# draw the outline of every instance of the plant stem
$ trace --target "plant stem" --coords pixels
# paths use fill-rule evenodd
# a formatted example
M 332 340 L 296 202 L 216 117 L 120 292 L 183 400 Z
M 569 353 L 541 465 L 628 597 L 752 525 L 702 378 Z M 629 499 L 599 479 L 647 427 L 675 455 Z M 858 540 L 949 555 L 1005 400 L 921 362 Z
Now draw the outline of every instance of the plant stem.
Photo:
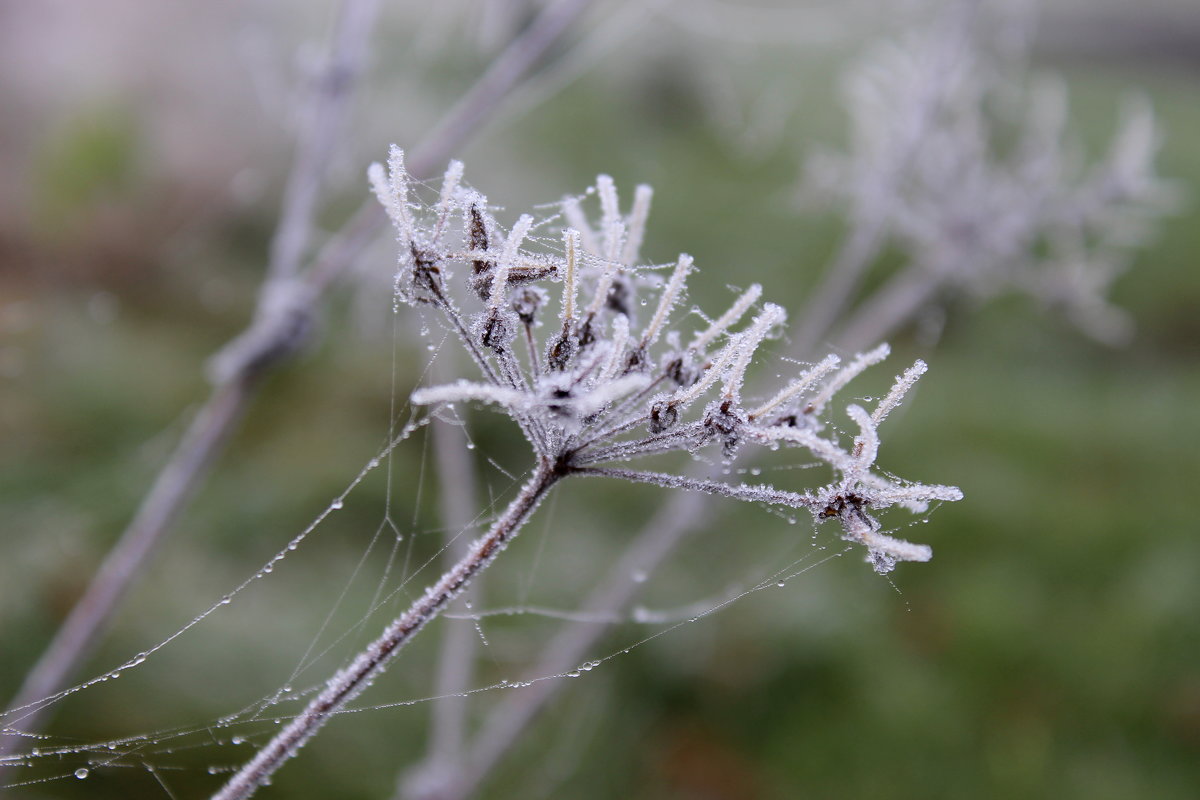
M 846 239 L 832 262 L 825 272 L 822 281 L 808 301 L 795 331 L 792 335 L 793 351 L 806 358 L 816 353 L 820 345 L 848 306 L 868 267 L 879 251 L 883 231 L 879 212 L 873 211 L 866 215 L 868 219 L 855 220 L 853 232 Z
M 511 747 L 518 743 L 522 735 L 544 706 L 572 681 L 537 679 L 560 674 L 579 666 L 609 627 L 607 623 L 590 624 L 573 622 L 564 625 L 543 650 L 538 662 L 527 673 L 530 686 L 506 693 L 500 703 L 489 712 L 457 764 L 443 775 L 446 779 L 433 794 L 441 800 L 464 800 L 475 795 L 481 783 Z M 686 536 L 706 522 L 712 522 L 714 513 L 705 494 L 681 491 L 673 494 L 647 524 L 580 607 L 583 614 L 596 613 L 598 619 L 611 618 L 625 609 L 645 586 L 645 577 L 653 573 Z
M 533 475 L 487 533 L 471 545 L 468 553 L 415 601 L 409 609 L 390 623 L 379 636 L 359 653 L 350 664 L 337 672 L 328 680 L 324 689 L 293 721 L 278 734 L 219 791 L 213 795 L 213 800 L 241 800 L 248 797 L 291 757 L 336 713 L 365 690 L 386 668 L 395 655 L 430 621 L 440 614 L 456 596 L 466 588 L 474 576 L 486 568 L 516 535 L 548 491 L 564 474 L 553 463 L 543 460 Z
M 347 0 L 342 5 L 328 60 L 311 99 L 297 140 L 294 161 L 283 196 L 280 218 L 271 242 L 267 270 L 267 282 L 290 280 L 298 270 L 310 238 L 326 168 L 339 141 L 339 136 L 348 116 L 348 105 L 367 56 L 367 44 L 378 14 L 380 0 Z
M 851 352 L 863 349 L 888 337 L 904 324 L 915 318 L 944 285 L 946 271 L 915 263 L 894 276 L 858 307 L 841 329 L 835 340 Z

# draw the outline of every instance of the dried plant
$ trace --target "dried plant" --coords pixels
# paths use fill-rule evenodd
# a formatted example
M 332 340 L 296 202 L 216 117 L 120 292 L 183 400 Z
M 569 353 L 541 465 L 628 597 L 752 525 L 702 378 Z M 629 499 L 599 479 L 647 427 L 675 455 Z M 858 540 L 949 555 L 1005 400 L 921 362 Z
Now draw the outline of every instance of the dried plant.
M 685 290 L 694 259 L 681 254 L 665 279 L 657 273 L 665 267 L 639 265 L 638 256 L 650 203 L 651 188 L 639 185 L 630 214 L 621 215 L 614 182 L 602 174 L 593 189 L 602 211 L 597 230 L 584 217 L 579 196 L 563 200 L 560 213 L 538 222 L 525 214 L 506 232 L 488 210 L 487 198 L 461 184 L 462 166 L 455 162 L 447 171 L 438 202 L 427 216 L 412 197 L 401 150 L 393 149 L 387 174 L 380 164 L 371 169 L 372 184 L 397 230 L 401 253 L 396 295 L 408 303 L 434 305 L 474 360 L 483 379 L 420 389 L 411 398 L 418 406 L 480 401 L 500 408 L 520 426 L 541 466 L 556 475 L 599 475 L 811 510 L 818 519 L 839 517 L 846 537 L 866 546 L 879 572 L 888 572 L 897 560 L 928 560 L 929 550 L 882 536 L 866 509 L 902 504 L 919 513 L 927 501 L 960 499 L 956 488 L 901 483 L 872 472 L 878 445 L 877 427 L 926 369 L 920 361 L 903 373 L 872 414 L 853 404 L 845 410 L 860 431 L 846 450 L 820 418 L 835 393 L 866 368 L 888 356 L 886 344 L 843 364 L 833 354 L 807 369 L 765 401 L 751 402 L 742 396 L 748 368 L 786 317 L 782 307 L 766 302 L 743 331 L 732 330 L 758 304 L 762 288 L 752 285 L 723 313 L 689 334 L 668 327 Z M 674 451 L 694 453 L 716 445 L 725 460 L 747 445 L 802 447 L 834 468 L 841 480 L 801 494 L 761 485 L 714 483 L 605 466 Z M 558 319 L 546 326 L 551 294 L 541 283 L 559 283 Z M 461 310 L 452 279 L 458 269 L 466 273 L 464 298 L 475 310 Z M 558 241 L 537 236 L 548 229 L 561 230 L 562 256 L 548 246 Z M 634 308 L 654 309 L 640 329 Z M 538 331 L 550 328 L 543 342 Z
M 809 160 L 806 191 L 830 198 L 845 210 L 853 228 L 861 230 L 849 261 L 827 275 L 831 288 L 814 294 L 812 317 L 833 326 L 833 312 L 821 313 L 820 308 L 845 309 L 853 288 L 884 243 L 894 244 L 907 256 L 908 266 L 843 320 L 835 341 L 850 348 L 885 336 L 940 294 L 957 292 L 982 300 L 1006 291 L 1024 292 L 1048 307 L 1060 309 L 1087 335 L 1112 345 L 1128 341 L 1133 329 L 1127 315 L 1106 300 L 1112 282 L 1127 269 L 1132 253 L 1147 241 L 1158 218 L 1174 207 L 1175 191 L 1155 173 L 1154 161 L 1161 139 L 1152 110 L 1142 97 L 1130 97 L 1106 156 L 1089 166 L 1067 125 L 1068 97 L 1060 81 L 1047 77 L 1028 78 L 1027 66 L 1031 16 L 1026 9 L 962 3 L 949 9 L 938 24 L 871 51 L 848 75 L 845 94 L 851 129 L 845 153 L 820 153 Z
M 879 425 L 926 369 L 922 361 L 905 371 L 872 412 L 853 404 L 845 409 L 859 433 L 845 446 L 822 415 L 836 393 L 858 374 L 888 355 L 884 345 L 843 364 L 833 355 L 808 368 L 765 400 L 743 396 L 744 381 L 764 342 L 784 324 L 785 312 L 773 303 L 758 304 L 762 288 L 753 285 L 723 313 L 689 334 L 668 327 L 693 265 L 691 256 L 681 255 L 663 280 L 659 267 L 637 263 L 651 198 L 650 187 L 638 187 L 630 213 L 621 214 L 613 180 L 601 175 L 592 191 L 601 205 L 598 230 L 586 219 L 579 196 L 564 199 L 558 213 L 540 220 L 524 214 L 507 230 L 496 220 L 484 196 L 462 184 L 463 164 L 450 163 L 435 204 L 422 205 L 405 168 L 403 151 L 393 147 L 387 169 L 377 163 L 369 170 L 372 186 L 397 231 L 400 254 L 395 296 L 406 304 L 434 309 L 474 362 L 480 378 L 420 389 L 411 396 L 414 405 L 448 407 L 458 403 L 484 403 L 512 417 L 531 446 L 535 464 L 517 496 L 461 559 L 371 643 L 216 796 L 223 799 L 247 797 L 339 709 L 363 691 L 413 635 L 438 614 L 510 543 L 552 487 L 570 476 L 607 477 L 810 511 L 815 520 L 838 519 L 842 537 L 863 547 L 875 570 L 886 574 L 899 560 L 928 561 L 931 549 L 887 535 L 873 512 L 899 504 L 919 514 L 929 502 L 961 499 L 956 487 L 902 482 L 875 471 Z M 613 465 L 666 453 L 717 450 L 723 460 L 752 445 L 803 449 L 834 468 L 835 481 L 800 491 L 761 484 L 723 482 Z M 558 314 L 551 322 L 549 283 L 557 284 Z M 643 325 L 635 318 L 642 305 L 653 310 Z M 748 326 L 734 329 L 758 305 Z

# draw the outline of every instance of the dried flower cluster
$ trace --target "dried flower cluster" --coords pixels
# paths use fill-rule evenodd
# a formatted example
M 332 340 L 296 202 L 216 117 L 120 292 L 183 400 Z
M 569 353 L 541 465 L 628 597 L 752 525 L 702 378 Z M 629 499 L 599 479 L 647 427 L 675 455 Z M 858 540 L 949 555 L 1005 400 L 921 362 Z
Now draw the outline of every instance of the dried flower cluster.
M 466 402 L 492 404 L 512 417 L 530 442 L 543 469 L 558 478 L 573 475 L 605 476 L 809 510 L 817 520 L 839 519 L 844 539 L 863 545 L 877 572 L 886 573 L 900 560 L 928 561 L 931 549 L 885 535 L 872 511 L 900 504 L 919 513 L 932 501 L 961 499 L 955 487 L 898 482 L 875 471 L 879 425 L 926 369 L 920 361 L 903 373 L 873 411 L 851 404 L 845 411 L 859 431 L 847 448 L 822 416 L 834 395 L 859 373 L 888 356 L 884 345 L 844 363 L 833 354 L 804 370 L 776 392 L 763 398 L 746 397 L 746 374 L 767 339 L 777 333 L 787 317 L 778 305 L 760 302 L 761 287 L 751 285 L 721 316 L 701 319 L 693 332 L 672 327 L 672 315 L 682 300 L 694 259 L 682 254 L 672 266 L 639 265 L 639 253 L 651 201 L 650 187 L 639 186 L 629 214 L 622 214 L 613 180 L 603 174 L 586 196 L 565 198 L 554 213 L 539 220 L 524 214 L 506 231 L 494 217 L 484 196 L 462 184 L 463 164 L 451 163 L 435 203 L 421 203 L 405 169 L 403 152 L 393 147 L 387 169 L 373 164 L 369 179 L 397 230 L 400 249 L 396 294 L 405 303 L 433 306 L 475 362 L 482 379 L 420 389 L 411 396 L 414 404 L 435 406 Z M 726 461 L 745 445 L 802 448 L 834 468 L 836 479 L 824 487 L 798 492 L 767 485 L 703 480 L 667 473 L 633 470 L 614 465 L 672 451 L 696 453 L 715 447 Z M 588 221 L 581 203 L 594 193 L 601 207 L 598 229 Z
M 1133 330 L 1126 315 L 1105 297 L 1114 279 L 1125 270 L 1132 250 L 1146 241 L 1156 219 L 1174 207 L 1174 190 L 1154 172 L 1154 161 L 1161 139 L 1151 107 L 1140 97 L 1130 100 L 1106 156 L 1086 168 L 1081 149 L 1069 133 L 1067 94 L 1061 83 L 1050 79 L 1026 80 L 1025 71 L 1029 38 L 1027 14 L 1019 9 L 983 9 L 965 5 L 920 36 L 876 50 L 849 76 L 846 101 L 853 131 L 845 154 L 823 154 L 809 163 L 809 185 L 844 202 L 859 225 L 868 217 L 925 272 L 925 282 L 955 288 L 983 298 L 1014 288 L 1063 311 L 1088 335 L 1111 344 L 1125 341 Z

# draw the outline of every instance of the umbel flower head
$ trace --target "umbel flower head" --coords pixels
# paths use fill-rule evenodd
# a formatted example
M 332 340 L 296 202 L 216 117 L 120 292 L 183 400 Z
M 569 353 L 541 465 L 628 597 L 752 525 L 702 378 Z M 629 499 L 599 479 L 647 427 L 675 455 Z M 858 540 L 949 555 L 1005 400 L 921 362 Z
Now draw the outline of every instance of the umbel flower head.
M 781 306 L 761 301 L 762 288 L 753 284 L 715 319 L 693 315 L 674 321 L 694 260 L 683 254 L 671 265 L 643 265 L 638 258 L 653 192 L 639 185 L 629 213 L 622 213 L 612 178 L 602 175 L 584 197 L 569 197 L 542 219 L 524 214 L 507 230 L 496 220 L 485 197 L 462 183 L 463 165 L 451 162 L 435 202 L 422 204 L 406 171 L 403 151 L 393 146 L 387 167 L 374 163 L 368 177 L 396 229 L 400 251 L 395 294 L 401 302 L 433 306 L 474 361 L 479 378 L 419 389 L 411 396 L 414 404 L 432 406 L 471 402 L 496 406 L 518 423 L 540 462 L 558 474 L 603 476 L 715 494 L 751 502 L 807 509 L 817 521 L 839 520 L 843 538 L 866 547 L 868 561 L 883 574 L 900 561 L 927 561 L 932 550 L 885 534 L 874 512 L 897 504 L 921 514 L 930 502 L 962 499 L 956 487 L 900 482 L 875 470 L 879 425 L 926 369 L 920 361 L 903 373 L 872 412 L 853 404 L 844 410 L 859 432 L 845 448 L 824 415 L 835 394 L 861 372 L 888 356 L 886 344 L 843 363 L 834 354 L 803 370 L 771 395 L 753 396 L 745 388 L 748 368 L 787 319 Z M 832 467 L 836 478 L 826 486 L 798 491 L 768 485 L 705 480 L 669 473 L 629 469 L 622 464 L 677 450 L 697 454 L 711 449 L 727 461 L 745 446 L 803 449 Z M 599 203 L 598 226 L 588 220 L 582 202 L 594 194 Z

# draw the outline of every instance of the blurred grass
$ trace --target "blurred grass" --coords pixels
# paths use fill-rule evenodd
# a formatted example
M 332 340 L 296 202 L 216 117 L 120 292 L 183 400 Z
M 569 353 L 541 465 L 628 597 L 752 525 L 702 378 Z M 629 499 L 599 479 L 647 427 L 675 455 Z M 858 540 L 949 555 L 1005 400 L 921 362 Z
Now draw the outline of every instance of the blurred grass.
M 962 485 L 967 501 L 940 509 L 912 535 L 935 546 L 935 561 L 898 570 L 895 589 L 849 557 L 635 649 L 574 683 L 488 786 L 483 796 L 660 797 L 1193 797 L 1200 782 L 1200 555 L 1191 494 L 1200 481 L 1199 359 L 1200 222 L 1194 201 L 1117 286 L 1117 301 L 1136 316 L 1139 338 L 1127 351 L 1103 350 L 1021 300 L 951 309 L 943 340 L 931 349 L 901 335 L 895 362 L 921 355 L 933 365 L 912 403 L 888 423 L 880 463 L 904 476 Z M 1 395 L 0 495 L 6 557 L 0 560 L 3 624 L 0 692 L 8 696 L 130 513 L 203 391 L 202 359 L 243 322 L 270 221 L 267 207 L 223 220 L 198 254 L 150 252 L 141 269 L 3 274 L 8 357 L 19 366 Z M 686 69 L 634 90 L 619 81 L 592 79 L 478 148 L 467 177 L 510 209 L 554 198 L 609 170 L 625 188 L 644 180 L 657 189 L 648 255 L 661 261 L 686 248 L 702 269 L 692 297 L 705 308 L 727 297 L 726 284 L 758 282 L 795 310 L 840 233 L 831 217 L 798 218 L 787 204 L 802 148 L 835 135 L 824 67 L 804 76 L 804 103 L 788 134 L 796 145 L 749 163 L 700 120 Z M 327 315 L 321 346 L 275 377 L 89 667 L 90 675 L 161 639 L 234 585 L 310 521 L 386 440 L 389 406 L 416 382 L 428 352 L 408 349 L 409 320 L 397 338 L 362 338 L 344 304 Z M 397 451 L 391 492 L 376 473 L 289 566 L 248 592 L 237 615 L 222 615 L 116 685 L 90 690 L 64 704 L 51 731 L 86 740 L 213 719 L 279 687 L 388 511 L 406 537 L 397 558 L 420 564 L 438 548 L 428 474 L 418 494 L 424 443 L 420 435 Z M 536 601 L 570 607 L 651 511 L 656 491 L 591 485 L 563 489 L 488 580 L 497 604 L 513 603 L 531 578 Z M 277 778 L 277 796 L 385 797 L 397 768 L 420 753 L 428 704 L 340 719 Z M 807 554 L 809 531 L 758 510 L 722 506 L 714 522 L 649 589 L 656 604 L 684 604 Z M 1168 135 L 1160 170 L 1189 188 L 1200 184 L 1200 92 L 1193 73 L 1065 66 L 1077 128 L 1094 154 L 1112 130 L 1122 90 L 1139 85 L 1149 94 Z M 127 180 L 133 127 L 87 121 L 54 146 L 39 189 L 58 214 L 80 196 L 150 209 L 162 188 Z M 481 681 L 516 676 L 555 624 L 523 619 L 490 623 Z M 426 696 L 436 636 L 433 630 L 368 697 L 374 704 Z M 57 781 L 25 791 L 29 797 L 156 795 L 155 781 L 97 769 L 87 782 Z M 190 768 L 170 775 L 171 786 L 188 797 L 213 784 L 204 767 L 243 759 L 250 750 L 227 747 L 153 757 Z M 521 444 L 484 412 L 475 417 L 480 450 L 519 470 Z M 387 557 L 386 544 L 369 559 L 333 626 L 356 622 Z M 87 263 L 87 256 L 45 242 L 38 263 Z M 597 657 L 620 649 L 649 632 L 631 627 L 615 631 Z M 510 193 L 493 181 L 515 164 L 529 165 Z M 198 305 L 216 281 L 237 300 Z M 510 481 L 489 466 L 489 486 L 502 493 Z

